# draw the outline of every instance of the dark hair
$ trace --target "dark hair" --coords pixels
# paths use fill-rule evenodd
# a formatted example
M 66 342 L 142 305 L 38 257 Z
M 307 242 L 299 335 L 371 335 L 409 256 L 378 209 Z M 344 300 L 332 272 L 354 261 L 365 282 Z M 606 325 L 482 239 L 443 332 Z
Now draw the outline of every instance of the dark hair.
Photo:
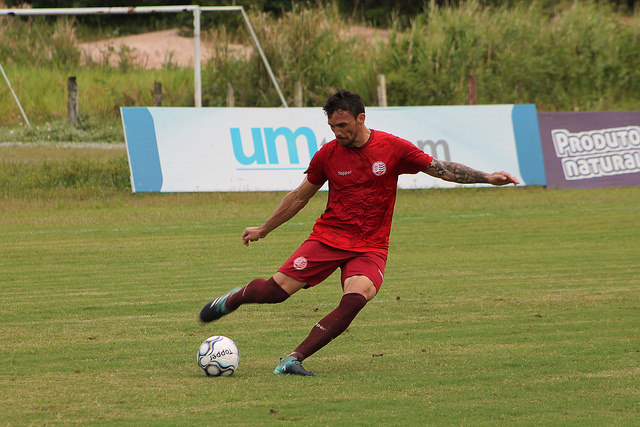
M 340 110 L 348 112 L 355 118 L 361 113 L 365 112 L 364 102 L 358 94 L 345 89 L 341 89 L 329 97 L 323 106 L 323 110 L 329 118 L 335 111 Z

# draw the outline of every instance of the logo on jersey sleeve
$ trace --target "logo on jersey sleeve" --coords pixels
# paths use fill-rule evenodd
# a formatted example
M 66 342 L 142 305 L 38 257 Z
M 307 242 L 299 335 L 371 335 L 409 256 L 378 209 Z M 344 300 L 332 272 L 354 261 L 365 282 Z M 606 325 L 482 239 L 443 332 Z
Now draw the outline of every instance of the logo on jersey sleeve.
M 372 166 L 372 172 L 377 176 L 381 176 L 385 174 L 387 169 L 387 167 L 385 163 L 381 161 L 376 161 Z
M 308 263 L 306 258 L 302 256 L 300 256 L 293 261 L 293 265 L 296 270 L 302 270 L 306 268 Z

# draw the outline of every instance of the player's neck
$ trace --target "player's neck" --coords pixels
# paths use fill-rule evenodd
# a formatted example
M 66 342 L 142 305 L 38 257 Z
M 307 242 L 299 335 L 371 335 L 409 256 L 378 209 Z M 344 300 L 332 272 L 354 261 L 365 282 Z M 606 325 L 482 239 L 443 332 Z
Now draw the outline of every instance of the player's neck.
M 369 141 L 371 134 L 371 130 L 366 127 L 363 124 L 362 128 L 358 134 L 356 138 L 356 140 L 353 145 L 354 148 L 358 148 L 363 146 Z

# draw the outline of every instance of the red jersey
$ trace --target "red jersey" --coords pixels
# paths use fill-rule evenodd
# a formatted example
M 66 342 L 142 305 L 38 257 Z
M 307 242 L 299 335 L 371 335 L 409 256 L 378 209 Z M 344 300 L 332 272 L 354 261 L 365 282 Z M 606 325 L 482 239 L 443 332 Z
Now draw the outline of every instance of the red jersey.
M 372 251 L 387 255 L 394 206 L 396 197 L 397 179 L 400 174 L 414 174 L 426 169 L 433 157 L 425 153 L 408 141 L 384 132 L 371 130 L 371 134 L 366 144 L 357 148 L 346 148 L 334 140 L 322 146 L 312 159 L 306 172 L 308 181 L 318 186 L 329 180 L 329 192 L 327 205 L 324 212 L 316 222 L 309 239 L 316 240 L 335 248 L 360 252 Z

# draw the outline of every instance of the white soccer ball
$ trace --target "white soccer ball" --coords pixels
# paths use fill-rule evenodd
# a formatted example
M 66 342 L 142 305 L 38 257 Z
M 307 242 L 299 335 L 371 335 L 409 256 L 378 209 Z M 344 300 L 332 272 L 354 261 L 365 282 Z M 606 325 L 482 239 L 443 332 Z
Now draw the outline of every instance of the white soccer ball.
M 240 359 L 240 355 L 237 346 L 234 341 L 227 337 L 223 336 L 212 336 L 205 340 L 199 348 L 197 355 L 197 361 L 198 365 L 207 376 L 229 376 L 233 374 L 237 368 Z

